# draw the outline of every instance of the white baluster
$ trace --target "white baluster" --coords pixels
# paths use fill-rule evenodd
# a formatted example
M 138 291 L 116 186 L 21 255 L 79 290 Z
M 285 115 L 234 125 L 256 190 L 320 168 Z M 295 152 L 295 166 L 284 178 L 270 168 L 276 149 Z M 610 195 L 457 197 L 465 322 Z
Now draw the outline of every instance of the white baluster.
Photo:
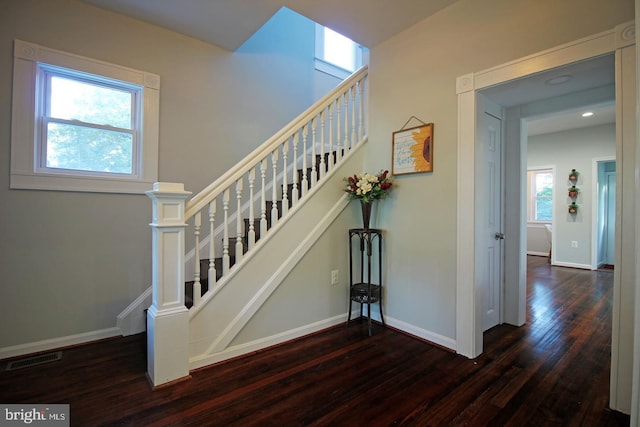
M 351 142 L 353 148 L 357 142 L 357 136 L 356 129 L 357 131 L 356 120 L 356 86 L 354 85 L 351 89 L 351 111 L 352 115 L 351 132 Z
M 298 182 L 299 178 L 297 164 L 298 159 L 297 158 L 297 153 L 299 138 L 299 132 L 295 132 L 293 139 L 293 181 L 292 202 L 292 206 L 296 206 L 299 196 L 299 186 Z
M 361 141 L 364 136 L 364 111 L 363 113 L 364 104 L 363 100 L 364 92 L 363 83 L 364 85 L 364 78 L 358 82 L 358 88 L 359 96 L 358 94 L 359 108 L 358 106 L 359 114 L 359 126 L 358 141 Z
M 215 264 L 215 225 L 216 203 L 216 199 L 209 203 L 209 234 L 210 238 L 209 247 L 209 258 L 208 279 L 209 289 L 212 289 L 217 279 L 217 274 Z
M 260 165 L 261 173 L 261 211 L 260 234 L 260 238 L 262 239 L 266 236 L 268 224 L 266 214 L 266 176 L 267 160 L 266 158 L 261 161 Z
M 315 186 L 317 179 L 317 159 L 316 152 L 317 154 L 316 140 L 317 117 L 314 117 L 311 122 L 312 124 L 312 159 L 311 182 L 311 187 Z
M 321 128 L 320 145 L 321 149 L 320 166 L 320 175 L 323 179 L 326 174 L 327 167 L 325 159 L 325 123 L 326 107 L 320 114 L 321 121 L 321 125 L 320 130 Z
M 201 212 L 197 212 L 194 217 L 194 226 L 195 248 L 195 258 L 193 292 L 193 306 L 199 305 L 201 296 L 200 267 L 200 238 L 201 216 Z
M 333 169 L 334 164 L 341 158 L 340 154 L 337 149 L 335 154 L 333 153 L 334 149 L 333 136 L 334 132 L 333 128 L 334 102 L 329 105 L 329 150 L 330 155 L 329 162 L 329 172 Z
M 250 190 L 249 201 L 249 219 L 248 242 L 248 249 L 250 250 L 254 247 L 256 239 L 254 223 L 254 192 L 255 170 L 253 166 L 249 172 L 248 178 Z
M 282 215 L 283 217 L 287 214 L 289 206 L 288 193 L 287 170 L 288 146 L 288 139 L 282 144 L 283 160 L 283 173 L 282 194 L 283 192 L 282 201 Z
M 336 100 L 336 134 L 337 156 L 337 161 L 341 161 L 343 152 L 341 134 L 341 109 L 342 101 L 341 103 L 342 95 L 340 95 Z
M 301 197 L 304 197 L 308 189 L 307 167 L 307 145 L 308 127 L 307 123 L 303 128 L 303 142 L 302 140 L 303 148 L 303 161 L 302 176 Z
M 272 163 L 272 170 L 273 174 L 272 179 L 272 197 L 271 220 L 271 226 L 274 227 L 278 220 L 277 194 L 277 169 L 278 153 L 277 149 L 271 153 Z
M 344 130 L 343 128 L 344 134 L 343 145 L 345 154 L 349 152 L 350 146 L 349 139 L 348 118 L 349 120 L 348 99 L 348 92 L 343 93 L 344 107 L 343 111 L 344 123 Z
M 242 221 L 243 223 L 242 214 L 242 200 L 243 182 L 242 177 L 236 181 L 236 197 L 237 201 L 236 216 L 236 233 L 235 254 L 235 258 L 236 264 L 242 260 L 243 254 L 243 230 Z
M 229 244 L 228 214 L 229 205 L 230 197 L 229 192 L 230 194 L 229 188 L 226 188 L 223 194 L 223 210 L 224 214 L 223 233 L 223 255 L 222 270 L 224 276 L 228 273 L 230 267 Z

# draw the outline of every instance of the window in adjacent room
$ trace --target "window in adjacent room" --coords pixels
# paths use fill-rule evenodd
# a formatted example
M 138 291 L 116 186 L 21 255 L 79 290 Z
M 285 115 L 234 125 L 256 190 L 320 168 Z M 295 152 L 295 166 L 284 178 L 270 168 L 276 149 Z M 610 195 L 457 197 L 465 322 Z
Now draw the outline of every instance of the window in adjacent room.
M 528 222 L 551 222 L 553 215 L 553 169 L 537 169 L 528 171 Z
M 154 75 L 62 52 L 52 50 L 16 40 L 14 64 L 14 91 L 12 125 L 12 157 L 11 188 L 137 193 L 150 189 L 157 176 L 158 94 L 159 78 Z
M 352 40 L 326 27 L 316 24 L 316 69 L 323 72 L 342 78 L 346 78 L 357 69 L 362 66 L 362 54 L 363 48 Z

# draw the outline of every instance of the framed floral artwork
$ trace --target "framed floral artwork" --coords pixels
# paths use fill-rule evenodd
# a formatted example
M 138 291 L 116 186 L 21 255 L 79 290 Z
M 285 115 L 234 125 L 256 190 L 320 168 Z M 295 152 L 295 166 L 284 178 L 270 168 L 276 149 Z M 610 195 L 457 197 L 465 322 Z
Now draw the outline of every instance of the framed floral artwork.
M 426 172 L 433 172 L 433 161 L 434 127 L 433 123 L 429 123 L 414 127 L 393 132 L 392 143 L 393 147 L 392 152 L 392 174 L 397 175 Z

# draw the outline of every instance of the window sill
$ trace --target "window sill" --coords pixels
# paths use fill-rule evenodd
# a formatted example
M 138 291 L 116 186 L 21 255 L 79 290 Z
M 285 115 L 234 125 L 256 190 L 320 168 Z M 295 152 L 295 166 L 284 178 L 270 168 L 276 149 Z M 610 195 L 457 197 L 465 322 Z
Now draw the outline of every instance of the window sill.
M 142 194 L 151 189 L 153 185 L 153 181 L 149 181 L 136 179 L 130 179 L 95 177 L 78 177 L 63 175 L 47 174 L 11 173 L 10 188 L 15 189 L 58 191 L 89 192 L 100 193 Z
M 316 58 L 315 61 L 315 68 L 316 70 L 343 80 L 349 77 L 353 73 L 342 68 L 329 63 L 320 59 Z

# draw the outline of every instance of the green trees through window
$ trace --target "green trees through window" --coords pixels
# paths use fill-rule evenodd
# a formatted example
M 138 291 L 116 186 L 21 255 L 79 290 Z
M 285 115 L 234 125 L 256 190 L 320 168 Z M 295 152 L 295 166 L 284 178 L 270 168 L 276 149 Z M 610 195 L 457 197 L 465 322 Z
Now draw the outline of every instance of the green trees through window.
M 135 128 L 135 111 L 136 89 L 114 82 L 105 82 L 100 78 L 91 80 L 85 76 L 76 76 L 70 73 L 66 74 L 59 70 L 44 69 L 44 78 L 47 96 L 43 124 L 46 137 L 44 155 L 46 168 L 52 168 L 103 173 L 132 174 L 134 162 Z
M 528 172 L 529 190 L 529 195 L 528 199 L 529 203 L 529 221 L 534 221 L 551 222 L 553 217 L 553 171 L 548 168 L 543 170 L 532 170 Z

